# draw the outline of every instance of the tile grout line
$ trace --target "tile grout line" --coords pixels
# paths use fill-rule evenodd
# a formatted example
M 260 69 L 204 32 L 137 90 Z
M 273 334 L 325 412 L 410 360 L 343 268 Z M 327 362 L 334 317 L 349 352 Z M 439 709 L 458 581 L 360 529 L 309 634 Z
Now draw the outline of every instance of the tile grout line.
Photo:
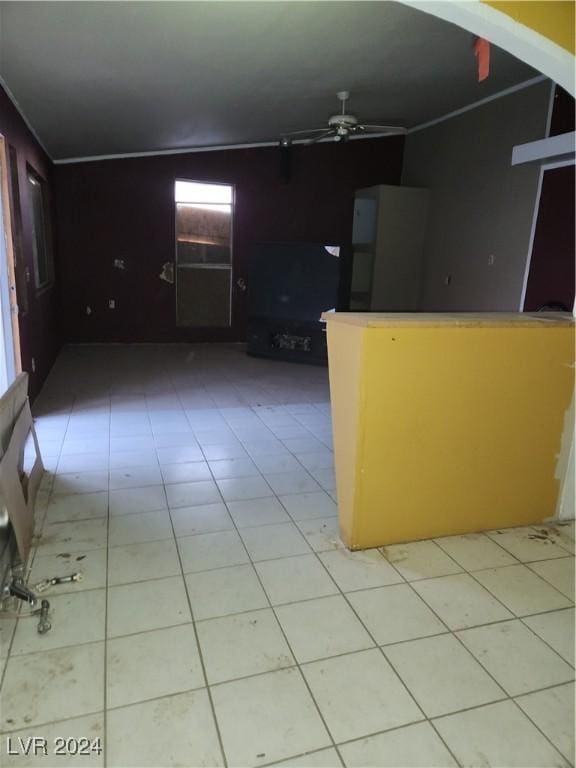
M 215 708 L 212 694 L 210 688 L 206 668 L 199 636 L 194 618 L 194 612 L 191 599 L 188 590 L 180 551 L 175 533 L 171 512 L 168 506 L 168 513 L 172 529 L 176 552 L 180 568 L 180 575 L 185 593 L 191 620 L 198 655 L 202 671 L 202 674 L 216 733 L 223 767 L 227 768 L 228 763 L 219 722 L 216 716 Z M 165 484 L 163 484 L 163 489 L 167 504 L 168 501 Z
M 386 644 L 375 644 L 367 648 L 343 652 L 320 657 L 301 662 L 295 662 L 291 667 L 298 665 L 304 667 L 319 662 L 350 656 L 362 651 L 379 649 L 385 653 L 385 649 L 421 640 L 448 636 L 455 633 L 447 630 L 430 635 L 420 636 Z M 266 606 L 252 609 L 241 612 L 212 617 L 196 621 L 197 624 L 271 610 L 289 605 L 297 605 L 301 603 L 297 602 L 288 604 Z M 105 639 L 93 640 L 37 651 L 30 651 L 12 656 L 15 658 L 19 658 L 72 648 L 101 644 Z M 194 622 L 190 621 L 132 633 L 110 636 L 108 640 L 113 640 L 137 637 L 165 630 L 188 626 Z M 553 683 L 516 694 L 508 694 L 509 698 L 525 696 L 575 682 L 573 679 Z M 264 674 L 268 674 L 270 670 L 266 670 L 224 680 L 209 684 L 213 687 L 237 680 L 258 677 Z M 316 600 L 324 600 L 340 596 L 334 594 L 316 598 L 312 598 L 301 602 L 312 602 Z M 475 707 L 467 707 L 450 713 L 451 714 L 467 710 Z M 474 629 L 493 625 L 477 625 Z M 472 653 L 465 647 L 469 654 Z M 163 695 L 155 698 L 163 698 Z M 111 707 L 115 709 L 120 707 Z
M 445 717 L 462 713 L 462 712 L 471 711 L 484 706 L 489 706 L 500 701 L 504 701 L 506 697 L 510 698 L 507 693 L 498 682 L 490 675 L 493 681 L 502 692 L 504 697 L 495 701 L 487 702 L 482 704 L 459 709 L 439 716 L 431 716 L 427 718 L 437 735 L 459 765 L 462 765 L 450 748 L 436 727 L 434 721 L 440 717 Z M 425 604 L 441 623 L 446 626 L 449 634 L 459 641 L 461 645 L 473 661 L 478 661 L 456 634 L 456 631 L 451 629 L 447 625 L 436 612 L 412 586 L 412 582 L 406 582 L 416 596 L 421 601 Z M 386 657 L 390 664 L 394 666 L 392 661 Z M 486 626 L 486 624 L 478 625 L 479 626 Z M 460 567 L 460 563 L 455 563 Z M 493 622 L 497 624 L 502 622 Z
M 338 589 L 340 594 L 354 615 L 378 649 L 384 659 L 409 696 L 423 716 L 423 720 L 415 722 L 428 722 L 433 727 L 430 719 L 403 679 L 377 642 L 375 638 L 366 625 L 336 580 L 332 575 L 320 557 L 317 558 Z M 398 584 L 408 584 L 403 576 L 384 556 L 380 550 L 377 550 L 382 558 L 398 575 L 401 580 Z M 461 765 L 453 752 L 443 738 L 434 728 L 441 742 L 455 761 L 456 765 Z M 437 617 L 442 625 L 446 627 L 445 623 Z
M 460 638 L 456 633 L 458 631 L 463 631 L 461 630 L 451 630 L 436 612 L 433 607 L 428 604 L 419 594 L 414 588 L 411 581 L 403 580 L 412 590 L 416 597 L 426 605 L 443 625 L 447 627 L 448 633 L 452 634 L 464 649 L 471 658 L 478 663 L 491 678 L 498 688 L 502 690 L 508 700 L 512 700 L 517 708 L 522 712 L 524 711 L 519 706 L 512 695 L 509 695 L 493 676 L 486 667 L 482 664 L 480 660 L 476 658 L 466 646 Z M 483 626 L 490 626 L 493 624 L 502 623 L 506 621 L 517 620 L 521 620 L 511 611 L 495 596 L 488 590 L 487 590 L 490 595 L 495 599 L 508 611 L 512 614 L 512 618 L 503 620 L 496 622 L 491 622 L 487 624 L 477 625 L 478 627 Z M 345 593 L 341 590 L 340 590 L 342 595 L 364 628 L 372 638 L 374 640 L 371 634 L 359 615 L 358 615 L 353 606 L 348 600 Z M 439 732 L 434 725 L 431 718 L 425 715 L 426 719 L 430 722 L 435 731 L 450 753 L 456 760 L 455 756 L 450 749 Z M 392 667 L 400 679 L 401 679 L 400 675 L 395 669 L 393 664 L 388 658 L 385 653 L 384 648 L 389 647 L 389 645 L 396 645 L 394 644 L 390 644 L 385 646 L 377 646 L 381 651 L 388 662 Z M 538 730 L 555 750 L 560 754 L 562 754 L 545 733 L 534 723 Z M 463 568 L 448 552 L 444 553 L 460 568 Z M 469 709 L 474 709 L 477 707 L 471 707 L 463 710 L 460 710 L 453 712 L 447 714 L 452 715 L 460 713 L 458 712 L 466 711 Z M 556 687 L 561 684 L 565 684 L 571 681 L 566 681 L 564 683 L 548 686 L 545 689 Z M 565 663 L 567 663 L 559 653 L 555 651 L 556 655 Z M 330 576 L 330 573 L 320 558 L 318 558 Z M 464 569 L 463 572 L 466 573 L 474 578 L 472 573 Z M 409 693 L 413 697 L 410 691 L 402 679 L 404 686 Z M 473 580 L 485 589 L 487 588 L 475 579 Z M 393 564 L 385 557 L 383 558 L 394 568 Z M 536 633 L 532 633 L 539 639 L 542 640 Z M 442 636 L 447 633 L 443 633 L 434 636 Z M 412 640 L 424 639 L 426 638 L 415 638 Z M 531 691 L 525 693 L 532 693 L 538 691 Z M 336 587 L 340 588 L 336 581 Z M 571 666 L 569 662 L 567 666 Z M 487 704 L 481 706 L 489 706 Z M 533 722 L 531 718 L 529 718 L 531 722 Z M 405 642 L 411 642 L 409 641 L 402 641 Z M 539 690 L 545 690 L 544 689 L 537 689 Z M 441 576 L 436 578 L 442 578 Z M 549 613 L 554 611 L 548 611 Z M 500 699 L 501 702 L 504 699 Z M 475 627 L 469 627 L 472 628 L 477 628 Z M 442 549 L 443 553 L 445 551 Z M 460 761 L 456 761 L 457 763 Z
M 293 668 L 297 668 L 301 680 L 306 688 L 326 732 L 343 766 L 345 765 L 331 732 L 327 725 L 323 714 L 319 706 L 301 669 L 288 638 L 278 618 L 273 606 L 261 580 L 260 575 L 257 570 L 244 540 L 234 520 L 231 516 L 237 536 L 241 542 L 253 571 L 254 572 L 268 604 L 268 607 L 273 613 L 277 627 L 282 635 L 286 644 L 295 663 Z
M 543 613 L 533 614 L 517 617 L 523 626 L 527 629 L 539 640 L 543 643 L 560 658 L 560 659 L 574 670 L 576 669 L 575 664 L 562 656 L 563 655 L 544 638 L 539 635 L 530 625 L 526 623 L 525 619 L 528 619 L 537 616 L 547 615 L 549 613 L 563 612 L 567 611 L 574 610 L 574 605 L 564 608 L 553 610 Z
M 337 518 L 334 515 L 329 517 L 316 517 L 301 519 L 297 519 L 291 518 L 290 520 L 270 523 L 264 523 L 254 526 L 246 526 L 238 527 L 238 532 L 277 525 L 293 524 L 299 529 L 301 524 L 307 523 L 311 523 L 318 520 L 332 520 Z M 173 540 L 174 534 L 169 537 L 164 537 L 126 543 L 111 548 L 121 548 L 159 543 Z M 194 538 L 198 536 L 224 533 L 233 529 L 229 527 L 220 529 L 204 531 L 200 531 L 196 533 L 181 535 L 175 535 L 176 540 Z M 179 507 L 175 508 L 164 508 L 137 513 L 129 513 L 113 516 L 116 518 L 129 518 L 133 515 L 168 512 L 172 509 L 176 511 L 189 507 Z M 522 616 L 512 616 L 520 619 L 538 615 L 571 609 L 573 605 L 538 611 Z M 307 555 L 284 555 L 273 558 L 266 558 L 253 561 L 258 563 L 270 562 L 283 559 L 292 559 L 296 557 L 308 556 L 310 553 Z M 59 521 L 53 525 L 64 525 L 70 522 L 89 522 L 93 520 L 103 520 L 106 516 L 97 516 L 77 520 L 65 521 Z M 413 584 L 417 584 L 423 581 L 430 581 L 447 577 L 445 576 L 426 577 L 418 579 L 412 579 L 408 583 Z M 195 573 L 210 572 L 227 568 L 229 564 L 215 568 L 206 568 L 199 571 L 191 571 L 185 573 Z M 337 547 L 329 547 L 326 549 L 313 549 L 313 554 L 321 554 L 341 549 Z M 375 587 L 363 587 L 359 589 L 347 590 L 350 593 L 378 589 L 385 585 L 379 585 Z M 489 569 L 482 568 L 474 571 L 461 571 L 460 574 L 448 574 L 448 576 L 454 576 L 466 574 L 473 576 L 474 573 Z M 93 552 L 99 551 L 105 548 L 101 546 L 88 549 L 78 549 L 78 551 Z M 125 582 L 114 586 L 145 581 L 158 580 L 156 579 L 137 579 L 132 582 Z M 485 624 L 499 623 L 510 619 L 508 619 L 485 622 Z M 35 556 L 39 558 L 48 557 L 53 557 L 53 554 L 42 555 L 38 554 Z M 56 593 L 59 595 L 76 593 L 77 589 L 66 593 Z M 553 584 L 546 582 L 553 590 L 558 591 Z M 205 505 L 192 505 L 192 510 L 196 507 L 200 508 Z M 477 582 L 482 588 L 486 590 L 486 588 L 481 582 Z M 99 588 L 95 587 L 87 590 L 80 590 L 83 592 Z M 566 558 L 559 558 L 563 560 L 573 558 L 573 555 Z M 490 593 L 493 598 L 499 602 L 498 598 Z M 560 594 L 569 601 L 569 598 L 561 593 Z M 218 502 L 228 507 L 227 503 Z M 540 579 L 542 578 L 537 574 L 533 574 Z M 290 517 L 290 512 L 286 510 L 287 513 Z M 169 577 L 157 577 L 161 579 Z M 273 497 L 266 497 L 265 498 L 270 499 Z M 513 567 L 511 566 L 501 566 L 504 567 Z M 507 609 L 505 605 L 500 603 Z
M 473 654 L 457 633 L 469 629 L 478 628 L 484 626 L 492 626 L 493 623 L 503 623 L 507 621 L 519 621 L 519 617 L 512 611 L 488 589 L 472 575 L 474 574 L 464 569 L 464 572 L 473 578 L 473 580 L 489 593 L 496 601 L 510 613 L 512 614 L 512 618 L 488 624 L 478 625 L 478 627 L 468 627 L 457 630 L 453 630 L 449 629 L 450 632 L 469 656 L 480 665 L 480 666 L 500 690 L 505 694 L 505 698 L 490 702 L 479 706 L 486 706 L 507 700 L 512 702 L 521 713 L 525 714 L 515 700 L 513 695 L 509 694 L 507 690 L 498 681 L 482 661 Z M 561 754 L 557 747 L 553 743 L 549 737 L 544 733 L 540 727 L 533 723 L 539 732 L 557 753 Z M 410 582 L 407 582 L 417 596 L 420 597 L 439 620 L 447 626 L 432 606 L 427 603 L 412 586 Z M 448 713 L 442 717 L 459 714 L 464 711 L 468 711 L 478 708 L 476 707 L 469 707 L 456 712 Z M 431 718 L 430 721 L 432 726 L 441 740 L 445 743 L 442 736 Z M 463 567 L 448 553 L 445 554 L 457 565 L 461 568 Z M 512 566 L 501 566 L 504 567 L 516 567 L 516 565 Z M 549 686 L 546 688 L 555 687 L 557 686 Z M 533 722 L 531 718 L 529 718 L 530 722 Z M 491 569 L 482 569 L 485 570 L 493 570 Z M 437 577 L 441 579 L 445 577 Z M 560 654 L 556 654 L 561 658 Z M 443 716 L 438 716 L 436 719 Z M 449 751 L 453 754 L 451 750 Z
M 110 533 L 110 474 L 108 470 L 107 496 L 106 537 L 105 572 L 105 599 L 104 626 L 104 653 L 103 676 L 103 766 L 107 767 L 109 758 L 108 739 L 108 718 L 107 714 L 108 696 L 108 620 L 109 594 L 109 555 Z M 111 428 L 112 416 L 110 407 L 108 415 L 109 434 L 108 441 L 108 450 L 109 456 L 111 449 Z
M 574 686 L 574 680 L 541 689 L 538 691 L 530 691 L 523 694 L 520 694 L 513 698 L 513 701 L 517 708 L 547 740 L 558 753 L 567 760 L 568 764 L 572 766 L 574 765 L 574 761 L 567 757 L 561 749 L 556 745 L 552 741 L 542 729 L 531 715 L 522 708 L 517 700 L 519 698 L 532 695 L 534 693 L 540 693 L 549 690 L 553 690 L 564 685 L 570 685 Z
M 533 616 L 538 616 L 573 610 L 573 606 L 565 606 L 565 607 L 536 612 L 525 616 L 516 616 L 513 613 L 511 617 L 471 625 L 454 631 L 462 631 L 477 628 L 484 626 L 491 626 L 516 620 L 520 621 Z M 150 579 L 145 578 L 124 582 L 108 586 L 119 587 L 130 586 L 134 584 L 145 583 L 151 581 L 160 581 L 174 578 L 174 574 Z M 135 546 L 139 546 L 149 544 L 153 544 L 171 541 L 175 538 L 177 543 L 181 539 L 191 538 L 190 536 L 176 537 L 173 535 L 169 538 L 157 539 L 130 544 L 122 545 L 116 548 Z M 318 555 L 318 552 L 314 552 L 300 555 L 291 555 L 264 560 L 250 561 L 255 564 L 269 562 L 286 559 L 293 559 L 301 557 L 310 557 L 312 553 Z M 96 587 L 78 591 L 74 590 L 56 593 L 54 597 L 61 597 L 77 595 L 85 592 L 100 591 L 103 587 Z M 288 601 L 274 604 L 275 608 L 330 597 L 330 595 L 321 595 L 321 596 L 293 601 Z M 354 594 L 360 592 L 365 592 L 378 590 L 397 585 L 393 584 L 389 585 L 380 585 L 373 587 L 364 587 L 360 589 L 348 590 L 343 594 Z M 185 575 L 194 575 L 204 573 L 209 573 L 220 570 L 224 570 L 235 566 L 226 565 L 213 569 L 205 569 L 198 571 L 185 572 Z M 200 622 L 208 621 L 215 618 L 222 618 L 229 615 L 240 615 L 251 611 L 239 611 L 196 620 Z M 380 644 L 384 647 L 411 641 L 406 640 L 393 643 Z M 142 632 L 130 633 L 121 636 L 128 636 L 140 634 L 151 630 L 143 630 Z M 419 580 L 407 582 L 409 584 L 418 583 L 421 581 L 427 581 L 432 579 L 417 579 Z M 573 666 L 556 651 L 555 651 L 566 664 Z M 104 549 L 104 546 L 96 550 L 87 550 L 90 552 L 96 552 Z M 222 531 L 208 532 L 211 533 L 218 533 L 228 531 L 232 529 L 228 529 Z M 336 550 L 321 550 L 320 555 L 324 552 L 335 551 Z M 418 599 L 423 602 L 422 597 L 416 592 Z M 535 635 L 543 642 L 546 643 L 539 635 Z M 438 634 L 446 634 L 445 633 L 435 633 L 434 637 Z M 28 653 L 35 653 L 39 651 L 25 652 Z M 453 630 L 447 629 L 446 632 L 450 632 Z M 255 528 L 262 526 L 250 526 Z M 472 575 L 469 571 L 465 573 Z M 194 535 L 204 535 L 201 533 Z M 440 576 L 434 578 L 444 578 Z M 87 643 L 77 643 L 81 645 Z M 160 511 L 169 511 L 167 510 L 157 510 Z M 311 518 L 314 519 L 322 519 L 320 518 Z M 20 656 L 25 654 L 17 654 Z M 93 641 L 87 641 L 88 643 Z
M 486 707 L 512 699 L 526 697 L 536 693 L 540 693 L 562 687 L 573 685 L 575 681 L 563 681 L 565 682 L 556 683 L 537 689 L 494 701 L 472 706 L 449 712 L 445 714 L 428 717 L 426 716 L 419 720 L 373 732 L 369 734 L 337 742 L 338 745 L 346 744 L 352 742 L 360 741 L 371 736 L 394 731 L 427 721 L 436 720 Z M 183 693 L 206 690 L 208 686 L 202 685 L 197 687 L 189 688 L 183 691 L 179 691 L 123 704 L 109 708 L 110 711 L 114 711 L 129 708 L 141 703 L 145 703 L 174 697 Z M 255 673 L 210 684 L 210 688 L 223 686 L 236 681 L 253 679 L 270 674 L 270 669 L 266 671 Z M 59 722 L 65 722 L 69 720 L 96 714 L 101 714 L 104 710 L 95 710 L 70 718 L 66 718 L 36 723 L 34 727 L 47 725 Z M 336 656 L 326 657 L 305 662 L 301 666 L 306 666 L 318 662 L 355 654 L 363 651 L 350 651 Z M 6 730 L 0 731 L 2 734 L 19 732 L 20 728 L 8 731 Z M 85 645 L 96 645 L 103 644 L 103 641 L 94 641 Z M 296 669 L 298 662 L 293 663 L 295 664 L 282 669 Z M 255 609 L 254 612 L 271 610 L 265 607 L 260 609 Z M 328 748 L 326 747 L 321 747 L 309 752 L 315 752 Z M 188 622 L 187 624 L 175 625 L 176 626 L 187 626 L 193 622 Z M 378 646 L 375 647 L 362 650 L 376 650 Z M 297 755 L 292 755 L 288 760 Z M 283 670 L 272 670 L 272 672 Z M 172 627 L 165 627 L 168 629 Z
M 251 563 L 256 573 L 261 586 L 266 596 L 270 603 L 271 608 L 274 613 L 277 622 L 284 636 L 299 669 L 303 680 L 312 698 L 321 717 L 325 727 L 333 742 L 339 757 L 344 766 L 345 762 L 332 735 L 332 734 L 325 721 L 320 706 L 317 702 L 315 697 L 301 668 L 301 664 L 293 651 L 276 612 L 275 607 L 271 602 L 256 567 L 256 563 L 252 559 L 250 553 L 246 550 Z M 336 594 L 340 594 L 359 621 L 362 626 L 373 643 L 373 647 L 378 649 L 382 653 L 372 634 L 364 624 L 346 597 L 340 586 L 321 559 L 308 542 L 312 554 L 338 590 Z M 426 716 L 422 709 L 394 668 L 390 666 L 402 685 L 406 690 L 411 700 L 412 700 L 425 718 Z M 403 578 L 400 573 L 398 577 Z M 291 516 L 288 510 L 285 511 Z M 310 598 L 313 599 L 323 599 L 321 598 Z M 322 661 L 322 659 L 314 661 Z M 351 652 L 356 653 L 357 651 Z
M 574 604 L 557 609 L 552 609 L 548 611 L 536 613 L 532 613 L 524 616 L 519 615 L 507 606 L 475 577 L 473 572 L 468 572 L 475 582 L 488 591 L 491 596 L 496 600 L 507 610 L 512 614 L 512 618 L 507 621 L 516 620 L 525 627 L 539 640 L 558 656 L 557 657 L 574 669 L 574 665 L 568 661 L 554 648 L 543 638 L 542 638 L 528 625 L 522 619 L 554 612 L 557 610 L 567 610 L 574 608 Z M 547 585 L 563 597 L 566 597 L 551 584 L 542 579 Z M 505 566 L 503 567 L 518 567 L 517 566 Z M 540 578 L 538 574 L 533 574 Z M 521 565 L 525 565 L 523 562 Z
M 574 559 L 575 555 L 567 552 L 565 556 L 554 558 L 528 562 L 523 564 L 528 568 L 537 576 L 545 581 L 570 600 L 570 597 L 567 595 L 548 578 L 540 574 L 532 567 L 533 565 L 549 563 L 561 563 L 569 559 Z
M 517 562 L 511 565 L 498 566 L 495 568 L 484 568 L 471 571 L 467 569 L 458 562 L 456 558 L 439 545 L 443 553 L 450 559 L 460 568 L 462 569 L 462 573 L 469 575 L 473 580 L 507 611 L 511 614 L 511 617 L 499 620 L 487 622 L 482 624 L 463 627 L 457 630 L 448 630 L 454 633 L 478 628 L 484 626 L 490 626 L 512 621 L 518 621 L 533 633 L 533 635 L 547 646 L 565 663 L 574 669 L 574 665 L 568 661 L 555 649 L 545 640 L 542 638 L 530 627 L 524 623 L 523 619 L 539 615 L 543 615 L 561 610 L 569 610 L 574 608 L 574 603 L 570 606 L 533 613 L 523 616 L 518 615 L 511 609 L 474 575 L 483 571 L 494 570 L 497 568 L 511 568 L 521 565 L 526 567 L 526 563 L 523 562 L 510 553 L 500 543 L 496 544 L 504 551 L 516 560 Z M 446 578 L 450 576 L 457 576 L 460 574 L 456 573 L 442 576 L 432 577 L 428 579 L 421 579 L 413 580 L 407 583 L 412 584 L 427 580 Z M 429 607 L 438 618 L 440 618 L 430 604 L 412 587 L 417 596 Z M 532 571 L 535 575 L 564 597 L 562 593 L 538 574 Z M 492 541 L 491 537 L 484 532 L 481 533 L 490 541 Z M 438 544 L 434 538 L 431 541 Z M 561 558 L 552 558 L 553 560 L 566 558 Z M 547 562 L 550 560 L 545 560 L 541 562 Z
M 455 633 L 441 618 L 434 609 L 424 599 L 408 581 L 407 583 L 412 591 L 430 610 L 442 624 L 447 627 L 451 636 L 455 638 L 461 646 L 465 646 Z M 433 718 L 431 716 L 428 721 L 436 734 L 452 756 L 457 764 L 463 767 L 463 762 L 458 759 L 455 753 L 449 746 L 447 742 L 436 725 Z M 462 709 L 455 712 L 445 713 L 451 715 L 460 714 L 465 711 L 479 708 L 477 706 Z M 496 680 L 490 675 L 491 678 L 497 687 L 506 697 L 508 694 Z M 506 699 L 505 698 L 483 704 L 486 706 Z M 475 661 L 477 661 L 471 652 L 465 648 L 468 655 Z M 392 660 L 388 659 L 389 663 L 394 666 Z
M 294 518 L 279 497 L 268 496 L 242 500 L 243 501 L 260 501 L 274 498 L 279 502 L 290 519 L 283 521 L 264 522 L 257 525 L 243 526 L 238 526 L 239 531 L 247 530 L 277 525 L 293 524 L 297 527 L 302 535 L 306 536 L 301 529 L 301 525 L 322 520 L 332 520 L 337 519 L 336 515 L 320 517 Z M 140 512 L 131 512 L 115 515 L 114 518 L 129 518 L 133 515 L 140 515 L 182 510 L 200 508 L 207 505 L 200 504 L 180 507 L 166 507 Z M 426 581 L 430 581 L 447 577 L 467 574 L 471 576 L 486 570 L 494 570 L 491 568 L 479 568 L 471 571 L 463 569 L 457 573 L 429 576 L 411 580 L 407 583 L 416 584 Z M 199 536 L 221 533 L 232 530 L 228 527 L 175 535 L 177 540 L 192 538 Z M 115 545 L 111 548 L 118 548 L 171 540 L 172 537 L 163 537 Z M 91 517 L 68 520 L 55 521 L 52 525 L 62 525 L 79 522 L 89 522 L 93 520 L 104 519 L 107 515 L 97 515 Z M 530 616 L 570 609 L 573 605 L 543 610 L 539 610 L 519 618 L 526 618 Z M 265 558 L 254 562 L 268 562 L 279 559 L 290 559 L 299 555 L 283 555 L 273 558 Z M 569 597 L 560 592 L 553 584 L 536 573 L 532 571 L 536 576 L 569 601 Z M 342 548 L 332 546 L 325 549 L 313 549 L 315 554 L 321 554 L 325 552 L 335 551 Z M 230 566 L 225 565 L 214 568 L 207 568 L 200 571 L 191 571 L 188 573 L 195 573 L 219 570 Z M 575 559 L 570 553 L 567 557 L 557 558 L 537 562 L 555 562 L 561 560 Z M 380 588 L 383 584 L 376 587 L 363 587 L 359 589 L 347 590 L 349 592 L 365 591 Z M 475 578 L 477 582 L 483 589 L 488 591 L 495 600 L 502 602 L 480 582 Z M 227 508 L 228 513 L 232 515 L 229 508 L 230 502 L 218 502 Z M 137 490 L 148 487 L 160 487 L 160 485 L 153 486 L 142 486 L 125 490 Z M 105 547 L 95 547 L 90 549 L 83 549 L 77 551 L 96 551 Z M 528 565 L 519 561 L 517 564 L 497 567 L 502 568 L 512 567 L 518 565 Z M 38 554 L 37 557 L 53 557 L 51 554 L 42 555 Z M 91 491 L 87 494 L 71 494 L 74 495 L 92 495 Z M 152 579 L 142 579 L 139 581 L 154 580 Z M 487 623 L 497 623 L 502 620 Z M 455 561 L 460 569 L 462 567 Z M 305 494 L 292 494 L 296 495 L 307 495 Z M 501 603 L 508 610 L 505 604 Z

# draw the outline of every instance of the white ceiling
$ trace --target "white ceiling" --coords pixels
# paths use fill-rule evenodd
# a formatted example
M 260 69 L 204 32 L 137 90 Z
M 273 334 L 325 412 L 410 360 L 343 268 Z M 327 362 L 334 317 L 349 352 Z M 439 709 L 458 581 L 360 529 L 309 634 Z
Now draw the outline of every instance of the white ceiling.
M 53 159 L 269 141 L 276 140 L 282 131 L 322 126 L 337 109 L 336 90 L 351 90 L 350 110 L 367 123 L 402 117 L 410 128 L 533 77 L 538 73 L 506 53 L 493 47 L 491 73 L 486 82 L 478 83 L 470 33 L 399 3 L 385 1 L 371 2 L 0 2 L 0 76 Z

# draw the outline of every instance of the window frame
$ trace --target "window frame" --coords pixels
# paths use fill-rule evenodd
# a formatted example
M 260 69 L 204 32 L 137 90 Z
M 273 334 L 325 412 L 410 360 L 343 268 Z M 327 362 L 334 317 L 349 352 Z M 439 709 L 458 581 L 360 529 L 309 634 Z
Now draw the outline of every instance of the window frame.
M 12 230 L 12 243 L 14 270 L 14 284 L 16 295 L 16 301 L 18 309 L 18 317 L 25 317 L 29 310 L 29 301 L 28 288 L 29 278 L 24 249 L 24 230 L 22 214 L 21 185 L 20 185 L 18 152 L 15 146 L 6 142 L 6 148 L 8 164 L 8 172 Z
M 233 183 L 222 181 L 207 181 L 177 176 L 173 181 L 174 217 L 174 255 L 175 309 L 175 322 L 177 328 L 192 328 L 214 330 L 231 329 L 233 324 L 233 311 L 234 259 L 234 223 L 236 200 L 236 188 Z M 230 256 L 229 263 L 204 263 L 179 265 L 178 258 L 178 205 L 192 205 L 204 203 L 208 205 L 228 205 L 228 203 L 216 203 L 212 201 L 177 201 L 176 196 L 176 186 L 177 182 L 210 186 L 227 187 L 231 190 L 230 211 Z M 178 318 L 178 268 L 204 270 L 208 269 L 221 270 L 228 270 L 230 274 L 228 320 L 226 326 L 196 326 L 180 325 Z
M 26 175 L 28 199 L 30 208 L 30 216 L 32 240 L 32 251 L 34 274 L 34 283 L 36 295 L 43 293 L 50 289 L 54 282 L 54 259 L 52 237 L 52 229 L 50 215 L 50 207 L 47 192 L 47 181 L 31 166 L 26 163 Z M 33 184 L 37 184 L 40 190 L 40 194 L 42 218 L 42 233 L 44 246 L 46 277 L 45 281 L 40 282 L 40 275 L 38 249 L 37 224 L 35 213 L 35 208 L 30 187 Z

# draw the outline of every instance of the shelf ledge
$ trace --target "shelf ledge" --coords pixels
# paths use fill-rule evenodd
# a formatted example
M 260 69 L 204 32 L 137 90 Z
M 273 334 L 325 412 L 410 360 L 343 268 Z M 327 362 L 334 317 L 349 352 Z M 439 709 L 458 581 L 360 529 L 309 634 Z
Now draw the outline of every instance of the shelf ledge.
M 568 132 L 536 141 L 531 142 L 519 145 L 513 147 L 511 165 L 513 166 L 527 163 L 545 161 L 557 161 L 575 158 L 576 132 Z

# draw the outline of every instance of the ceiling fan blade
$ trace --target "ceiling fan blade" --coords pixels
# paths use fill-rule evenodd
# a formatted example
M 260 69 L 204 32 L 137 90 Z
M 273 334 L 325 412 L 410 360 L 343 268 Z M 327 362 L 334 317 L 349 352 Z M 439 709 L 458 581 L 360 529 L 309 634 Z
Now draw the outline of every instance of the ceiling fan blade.
M 364 132 L 374 132 L 383 133 L 389 135 L 405 135 L 407 131 L 406 127 L 395 125 L 385 125 L 365 124 L 355 126 L 357 130 Z
M 281 134 L 281 138 L 286 138 L 290 139 L 298 137 L 304 137 L 311 134 L 324 132 L 327 130 L 325 126 L 320 128 L 314 128 L 302 130 L 285 132 Z
M 329 129 L 324 129 L 323 132 L 306 142 L 307 145 L 313 144 L 327 137 L 336 135 L 336 130 L 331 128 Z

